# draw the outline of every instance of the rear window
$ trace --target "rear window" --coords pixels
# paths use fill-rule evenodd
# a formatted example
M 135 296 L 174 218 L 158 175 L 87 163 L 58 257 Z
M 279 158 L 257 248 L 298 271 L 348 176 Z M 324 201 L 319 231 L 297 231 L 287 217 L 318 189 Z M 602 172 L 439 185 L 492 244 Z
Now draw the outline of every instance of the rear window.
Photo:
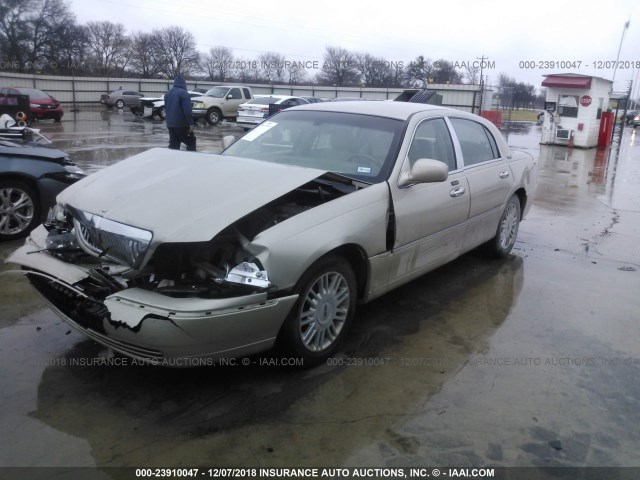
M 272 97 L 262 97 L 258 98 L 255 98 L 246 103 L 251 104 L 265 104 L 263 105 L 273 104 L 281 100 L 280 98 Z

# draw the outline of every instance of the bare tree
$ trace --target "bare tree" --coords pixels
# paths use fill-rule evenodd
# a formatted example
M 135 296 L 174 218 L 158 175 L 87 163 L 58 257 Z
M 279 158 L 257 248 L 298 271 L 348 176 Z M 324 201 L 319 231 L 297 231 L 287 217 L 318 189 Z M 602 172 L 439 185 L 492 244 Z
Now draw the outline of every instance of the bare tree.
M 474 85 L 479 84 L 480 78 L 480 66 L 474 66 L 470 63 L 465 66 L 465 72 L 463 75 L 466 79 L 468 84 Z
M 25 71 L 25 60 L 28 50 L 27 39 L 29 34 L 28 29 L 27 14 L 33 10 L 35 2 L 31 0 L 0 0 L 0 53 L 5 62 L 13 67 L 12 70 Z
M 50 61 L 50 65 L 57 64 L 57 71 L 61 74 L 72 74 L 76 75 L 80 74 L 87 75 L 93 73 L 93 65 L 87 63 L 90 56 L 89 46 L 87 39 L 87 31 L 86 27 L 75 24 L 68 24 L 63 27 L 65 32 L 59 36 L 64 40 L 60 46 L 58 55 L 55 61 Z
M 389 85 L 392 81 L 394 74 L 392 67 L 392 63 L 383 57 L 375 57 L 367 53 L 354 53 L 355 67 L 365 85 L 369 87 L 384 87 Z
M 233 71 L 233 66 L 234 57 L 231 49 L 223 46 L 218 46 L 210 49 L 209 52 L 203 55 L 201 67 L 205 70 L 210 80 L 215 80 L 223 82 L 226 81 Z
M 346 86 L 356 84 L 359 80 L 359 76 L 355 68 L 354 55 L 349 51 L 341 47 L 337 47 L 327 46 L 323 59 L 322 71 L 318 76 L 318 81 L 321 83 L 338 86 Z
M 177 74 L 188 75 L 198 69 L 199 57 L 194 37 L 192 33 L 180 27 L 175 26 L 152 31 L 153 38 L 152 47 L 157 63 L 159 73 L 168 78 L 174 78 Z
M 453 63 L 443 59 L 440 59 L 432 63 L 434 67 L 432 74 L 433 80 L 434 83 L 443 84 L 457 84 L 461 83 L 462 77 L 460 73 L 454 68 Z
M 89 43 L 99 70 L 106 74 L 110 74 L 116 67 L 119 56 L 126 47 L 125 40 L 125 30 L 123 25 L 114 23 L 107 21 L 95 21 L 87 23 L 87 35 Z
M 151 78 L 158 75 L 158 67 L 153 48 L 154 43 L 152 34 L 143 32 L 138 32 L 132 36 L 131 40 L 128 47 L 128 51 L 130 58 L 129 66 L 132 70 L 144 78 Z
M 300 64 L 295 62 L 291 62 L 291 64 L 286 66 L 287 75 L 288 79 L 288 83 L 292 85 L 297 84 L 304 82 L 307 76 L 306 72 Z
M 410 86 L 417 86 L 422 88 L 426 88 L 427 84 L 431 82 L 434 68 L 429 58 L 425 59 L 423 55 L 416 57 L 416 60 L 411 61 L 407 67 L 406 76 Z
M 240 82 L 245 83 L 249 83 L 255 81 L 259 78 L 259 71 L 258 69 L 259 65 L 257 60 L 242 57 L 236 59 L 234 63 L 234 73 Z
M 75 19 L 68 6 L 63 0 L 0 0 L 0 53 L 4 61 L 9 65 L 12 70 L 40 72 L 57 70 L 57 65 L 65 55 L 65 51 L 73 48 Z
M 261 76 L 263 80 L 269 83 L 280 83 L 284 81 L 285 63 L 285 57 L 280 54 L 272 52 L 267 52 L 258 56 L 259 67 Z

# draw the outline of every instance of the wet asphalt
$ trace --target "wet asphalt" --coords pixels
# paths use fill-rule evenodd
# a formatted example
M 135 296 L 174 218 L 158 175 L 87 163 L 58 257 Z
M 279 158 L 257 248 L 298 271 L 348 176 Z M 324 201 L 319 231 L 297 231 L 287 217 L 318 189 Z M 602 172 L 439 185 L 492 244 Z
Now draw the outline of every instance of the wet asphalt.
M 513 255 L 504 260 L 492 260 L 475 251 L 361 308 L 341 354 L 326 365 L 310 370 L 271 366 L 268 354 L 251 360 L 251 364 L 186 370 L 114 364 L 112 353 L 74 331 L 44 306 L 21 277 L 0 274 L 0 466 L 174 467 L 178 466 L 333 467 L 378 466 L 640 466 L 640 324 L 640 133 L 625 132 L 621 143 L 603 151 L 539 145 L 540 126 L 522 123 L 507 133 L 510 146 L 532 152 L 540 164 L 539 190 L 528 218 L 522 223 Z M 62 123 L 40 122 L 37 126 L 89 173 L 153 146 L 167 146 L 169 134 L 161 121 L 137 120 L 131 115 L 99 108 L 66 113 Z M 199 151 L 219 152 L 222 136 L 243 132 L 225 123 L 217 128 L 201 124 L 196 130 Z M 0 244 L 1 260 L 22 242 Z

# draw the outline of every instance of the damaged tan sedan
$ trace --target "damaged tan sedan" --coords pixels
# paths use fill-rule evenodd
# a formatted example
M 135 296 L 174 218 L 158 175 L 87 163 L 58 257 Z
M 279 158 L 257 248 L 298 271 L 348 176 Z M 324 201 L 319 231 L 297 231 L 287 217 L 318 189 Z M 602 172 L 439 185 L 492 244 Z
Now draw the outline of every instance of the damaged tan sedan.
M 311 366 L 333 354 L 348 330 L 358 303 L 367 302 L 483 244 L 494 256 L 506 256 L 515 243 L 519 223 L 530 206 L 537 179 L 536 163 L 530 154 L 512 151 L 494 125 L 477 116 L 441 107 L 399 102 L 341 102 L 294 107 L 276 115 L 233 143 L 225 137 L 226 150 L 219 155 L 152 149 L 89 176 L 61 193 L 45 224 L 37 228 L 8 261 L 21 265 L 29 280 L 57 314 L 92 339 L 123 354 L 152 363 L 181 359 L 181 365 L 198 364 L 198 360 L 243 356 L 272 348 L 277 342 Z

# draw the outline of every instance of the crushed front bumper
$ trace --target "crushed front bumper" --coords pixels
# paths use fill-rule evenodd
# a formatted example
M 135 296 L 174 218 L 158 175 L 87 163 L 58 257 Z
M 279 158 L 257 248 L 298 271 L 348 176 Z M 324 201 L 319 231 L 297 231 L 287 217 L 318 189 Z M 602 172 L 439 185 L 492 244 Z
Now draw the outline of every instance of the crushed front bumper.
M 214 299 L 188 298 L 175 298 L 139 288 L 129 288 L 108 296 L 103 302 L 95 299 L 83 292 L 81 282 L 91 275 L 84 268 L 64 262 L 49 254 L 38 251 L 42 248 L 30 237 L 27 244 L 13 253 L 6 262 L 22 265 L 33 286 L 55 312 L 72 326 L 97 342 L 135 359 L 155 364 L 174 366 L 191 366 L 199 364 L 198 359 L 209 358 L 216 360 L 247 355 L 266 350 L 272 347 L 282 324 L 297 299 L 297 295 L 268 299 L 266 293 L 258 293 L 239 297 Z

